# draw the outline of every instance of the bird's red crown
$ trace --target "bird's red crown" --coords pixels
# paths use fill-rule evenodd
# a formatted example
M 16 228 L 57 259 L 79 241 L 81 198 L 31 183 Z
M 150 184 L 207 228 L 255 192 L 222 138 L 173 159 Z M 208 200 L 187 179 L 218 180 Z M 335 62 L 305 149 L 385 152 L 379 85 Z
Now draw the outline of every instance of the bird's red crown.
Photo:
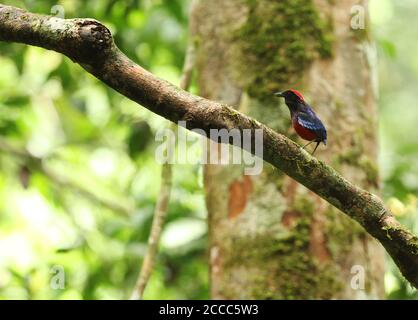
M 297 96 L 303 101 L 304 101 L 304 98 L 301 93 L 296 90 L 292 89 L 288 90 L 292 92 Z

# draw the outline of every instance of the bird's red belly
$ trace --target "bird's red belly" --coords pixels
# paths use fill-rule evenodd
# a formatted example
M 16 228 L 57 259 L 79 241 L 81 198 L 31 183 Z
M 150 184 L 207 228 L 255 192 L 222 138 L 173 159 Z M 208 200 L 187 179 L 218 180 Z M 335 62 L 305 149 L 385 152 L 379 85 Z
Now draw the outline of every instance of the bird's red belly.
M 302 138 L 306 140 L 311 141 L 316 139 L 316 135 L 314 131 L 308 129 L 303 127 L 297 121 L 293 121 L 293 126 L 298 135 Z

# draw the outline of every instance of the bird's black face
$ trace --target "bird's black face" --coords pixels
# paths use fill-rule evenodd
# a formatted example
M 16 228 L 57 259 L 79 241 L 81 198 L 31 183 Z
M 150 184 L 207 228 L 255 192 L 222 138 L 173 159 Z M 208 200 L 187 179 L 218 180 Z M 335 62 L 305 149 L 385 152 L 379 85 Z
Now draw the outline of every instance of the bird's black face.
M 297 111 L 303 108 L 303 102 L 304 102 L 302 98 L 292 90 L 286 90 L 286 91 L 275 93 L 275 95 L 279 97 L 283 97 L 285 100 L 285 102 L 289 109 L 292 114 Z
M 286 90 L 286 91 L 275 93 L 275 95 L 279 97 L 283 97 L 285 100 L 286 104 L 291 103 L 295 103 L 302 102 L 302 99 L 296 94 L 291 90 Z

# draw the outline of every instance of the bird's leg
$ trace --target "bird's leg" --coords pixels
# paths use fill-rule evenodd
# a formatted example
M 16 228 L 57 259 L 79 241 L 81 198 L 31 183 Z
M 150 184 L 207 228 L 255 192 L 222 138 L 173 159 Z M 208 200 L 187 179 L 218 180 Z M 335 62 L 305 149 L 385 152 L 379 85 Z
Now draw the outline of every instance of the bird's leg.
M 306 149 L 304 148 L 308 146 L 314 141 L 311 141 L 309 142 L 302 147 L 302 149 Z
M 312 155 L 314 155 L 314 154 L 320 143 L 321 142 L 317 142 L 317 143 L 314 150 L 313 149 Z

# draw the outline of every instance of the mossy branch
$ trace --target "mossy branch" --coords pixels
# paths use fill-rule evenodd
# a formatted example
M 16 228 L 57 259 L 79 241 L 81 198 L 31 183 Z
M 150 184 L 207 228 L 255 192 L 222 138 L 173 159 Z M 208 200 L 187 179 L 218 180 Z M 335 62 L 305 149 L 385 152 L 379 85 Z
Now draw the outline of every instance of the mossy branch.
M 381 199 L 349 182 L 332 168 L 308 154 L 291 140 L 228 106 L 193 95 L 163 80 L 156 77 L 127 58 L 115 45 L 110 31 L 98 21 L 90 19 L 61 19 L 43 15 L 33 14 L 11 6 L 0 5 L 0 41 L 17 42 L 41 47 L 62 53 L 80 65 L 87 71 L 120 93 L 156 113 L 175 123 L 181 120 L 187 121 L 187 129 L 203 129 L 209 137 L 209 129 L 263 129 L 264 160 L 268 162 L 317 194 L 363 226 L 365 230 L 379 241 L 391 256 L 405 277 L 414 287 L 418 288 L 418 237 L 398 223 Z

